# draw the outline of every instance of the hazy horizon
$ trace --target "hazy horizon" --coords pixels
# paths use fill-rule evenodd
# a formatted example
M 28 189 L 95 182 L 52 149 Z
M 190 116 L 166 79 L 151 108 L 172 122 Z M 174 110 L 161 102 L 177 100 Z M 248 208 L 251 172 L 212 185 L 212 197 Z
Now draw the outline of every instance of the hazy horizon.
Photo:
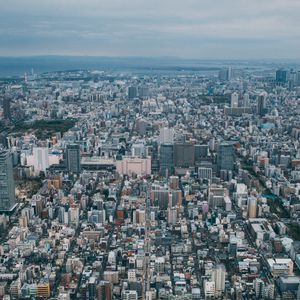
M 30 0 L 22 2 L 15 0 L 5 1 L 1 4 L 0 21 L 1 26 L 0 35 L 0 56 L 6 57 L 33 56 L 71 56 L 118 57 L 173 57 L 177 58 L 211 60 L 215 59 L 230 60 L 234 59 L 241 60 L 287 59 L 296 60 L 300 58 L 299 52 L 300 46 L 300 34 L 298 30 L 298 12 L 300 8 L 300 2 L 296 0 L 290 0 L 282 1 L 254 0 L 250 2 L 245 0 L 227 0 L 226 2 L 217 0 L 188 0 L 184 2 L 177 0 L 172 0 L 144 2 L 137 0 L 122 1 L 118 0 L 108 1 L 87 0 L 45 1 Z

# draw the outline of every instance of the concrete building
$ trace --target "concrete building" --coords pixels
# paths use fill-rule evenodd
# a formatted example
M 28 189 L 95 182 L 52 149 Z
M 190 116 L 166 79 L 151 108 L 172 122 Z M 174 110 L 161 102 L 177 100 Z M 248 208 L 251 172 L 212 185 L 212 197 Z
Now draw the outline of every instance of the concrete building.
M 139 175 L 150 175 L 151 173 L 151 158 L 149 157 L 145 158 L 129 157 L 123 157 L 123 159 L 121 160 L 117 160 L 116 163 L 116 168 L 118 173 L 122 175 L 130 175 L 134 174 Z

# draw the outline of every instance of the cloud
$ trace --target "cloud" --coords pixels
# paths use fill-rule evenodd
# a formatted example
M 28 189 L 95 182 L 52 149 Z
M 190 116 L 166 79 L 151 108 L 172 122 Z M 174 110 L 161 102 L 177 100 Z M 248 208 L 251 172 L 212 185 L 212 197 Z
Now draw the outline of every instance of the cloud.
M 300 7 L 300 0 L 251 0 L 154 0 L 150 1 L 134 0 L 63 0 L 45 0 L 41 1 L 33 0 L 22 1 L 18 0 L 1 1 L 0 22 L 0 55 L 70 54 L 75 55 L 108 55 L 173 56 L 203 58 L 298 58 L 300 43 L 298 26 L 299 20 L 298 14 Z

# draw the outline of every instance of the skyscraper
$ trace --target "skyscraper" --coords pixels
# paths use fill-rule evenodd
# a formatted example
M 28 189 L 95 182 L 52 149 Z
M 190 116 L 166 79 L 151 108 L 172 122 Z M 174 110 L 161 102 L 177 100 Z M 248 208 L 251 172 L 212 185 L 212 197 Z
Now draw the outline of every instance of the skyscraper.
M 266 100 L 267 94 L 265 93 L 263 93 L 259 95 L 257 105 L 257 114 L 262 117 L 266 114 Z
M 217 159 L 217 166 L 219 171 L 222 170 L 230 170 L 232 171 L 234 167 L 235 157 L 234 152 L 234 148 L 232 144 L 227 143 L 223 142 L 225 143 L 221 143 L 218 148 Z
M 285 83 L 287 82 L 288 72 L 285 70 L 279 69 L 281 70 L 277 70 L 276 73 L 276 82 L 281 83 Z
M 230 67 L 228 68 L 224 68 L 219 71 L 219 79 L 222 81 L 226 81 L 231 80 L 232 71 Z
M 219 264 L 217 265 L 216 265 L 213 276 L 215 284 L 215 289 L 216 295 L 218 295 L 222 293 L 225 289 L 225 282 L 226 270 L 224 265 L 223 264 Z
M 36 174 L 38 175 L 40 171 L 46 172 L 46 170 L 49 166 L 49 159 L 48 148 L 44 147 L 34 147 L 33 149 L 34 165 L 34 169 Z
M 249 94 L 247 93 L 245 93 L 243 97 L 243 107 L 250 107 L 250 105 Z
M 132 86 L 131 85 L 128 89 L 128 96 L 129 100 L 132 100 L 137 97 L 138 92 L 136 87 Z
M 68 172 L 79 173 L 80 173 L 81 169 L 81 164 L 80 149 L 79 145 L 73 144 L 69 145 L 68 144 L 66 151 L 66 165 Z
M 7 150 L 0 150 L 0 211 L 12 211 L 16 205 L 15 191 L 15 187 L 13 175 L 13 170 L 12 157 L 11 153 Z
M 237 108 L 238 106 L 238 95 L 235 91 L 233 94 L 232 92 L 231 99 L 231 108 Z
M 185 167 L 183 168 L 193 167 L 195 163 L 195 145 L 191 143 L 186 142 L 184 143 L 178 143 L 174 144 L 174 163 L 176 167 Z
M 174 149 L 173 144 L 161 144 L 160 149 L 160 154 L 159 158 L 160 166 L 160 174 L 167 177 L 174 174 Z
M 6 97 L 4 97 L 3 102 L 3 115 L 4 119 L 9 120 L 11 120 L 11 114 L 10 103 L 10 99 Z
M 159 137 L 159 141 L 162 145 L 163 144 L 173 143 L 174 139 L 174 129 L 172 128 L 165 127 L 161 127 L 160 130 Z

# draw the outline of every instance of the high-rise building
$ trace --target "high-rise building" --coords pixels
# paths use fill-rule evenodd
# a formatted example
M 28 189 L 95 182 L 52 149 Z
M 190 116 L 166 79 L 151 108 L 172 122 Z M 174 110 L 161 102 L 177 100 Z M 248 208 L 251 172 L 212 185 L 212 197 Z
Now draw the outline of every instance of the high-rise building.
M 288 72 L 285 70 L 279 69 L 281 70 L 277 70 L 276 73 L 276 82 L 281 83 L 286 83 L 288 78 Z
M 266 100 L 267 94 L 265 93 L 261 93 L 263 94 L 259 95 L 257 105 L 257 114 L 262 117 L 266 114 Z
M 226 270 L 224 265 L 222 264 L 217 264 L 214 270 L 213 277 L 215 284 L 215 291 L 216 295 L 220 295 L 225 289 L 225 284 Z
M 237 93 L 235 91 L 233 94 L 232 92 L 231 99 L 231 108 L 237 108 L 238 106 L 238 98 L 239 98 Z
M 230 170 L 232 171 L 234 167 L 235 158 L 234 149 L 233 145 L 228 143 L 221 143 L 218 148 L 217 159 L 217 166 L 219 171 L 222 170 Z
M 173 144 L 161 144 L 160 149 L 160 154 L 159 158 L 160 166 L 160 174 L 167 177 L 174 174 L 174 148 Z
M 159 143 L 162 144 L 172 144 L 174 141 L 174 130 L 173 128 L 163 127 L 161 129 L 160 127 L 159 139 Z
M 243 107 L 250 107 L 250 100 L 248 92 L 247 94 L 246 92 L 243 96 Z
M 219 71 L 219 80 L 224 81 L 232 80 L 231 79 L 232 71 L 230 67 L 228 68 L 224 68 Z
M 251 196 L 250 198 L 249 196 L 248 203 L 248 217 L 251 218 L 256 218 L 257 214 L 257 198 L 253 196 Z
M 150 91 L 149 93 L 149 88 L 144 86 L 138 88 L 138 93 L 139 97 L 144 98 L 145 98 L 149 97 Z
M 0 211 L 12 211 L 16 205 L 15 190 L 15 185 L 13 175 L 13 170 L 12 157 L 11 153 L 7 150 L 0 150 Z
M 44 147 L 34 147 L 33 150 L 33 155 L 34 169 L 36 174 L 39 174 L 40 171 L 46 172 L 46 170 L 49 166 L 49 157 L 48 148 Z
M 67 146 L 66 151 L 66 165 L 68 172 L 79 173 L 80 173 L 81 169 L 81 164 L 80 149 L 79 145 L 73 144 L 71 144 Z
M 137 87 L 131 86 L 128 88 L 128 96 L 129 100 L 132 100 L 137 97 L 138 93 Z
M 4 97 L 3 102 L 3 115 L 4 119 L 9 120 L 11 120 L 11 112 L 10 103 L 10 99 L 6 97 Z
M 202 144 L 204 145 L 195 145 L 195 162 L 198 162 L 202 160 L 200 159 L 206 158 L 208 155 L 208 145 L 206 144 Z
M 185 167 L 183 168 L 193 167 L 195 163 L 195 145 L 191 143 L 178 143 L 174 144 L 174 165 L 177 167 Z

